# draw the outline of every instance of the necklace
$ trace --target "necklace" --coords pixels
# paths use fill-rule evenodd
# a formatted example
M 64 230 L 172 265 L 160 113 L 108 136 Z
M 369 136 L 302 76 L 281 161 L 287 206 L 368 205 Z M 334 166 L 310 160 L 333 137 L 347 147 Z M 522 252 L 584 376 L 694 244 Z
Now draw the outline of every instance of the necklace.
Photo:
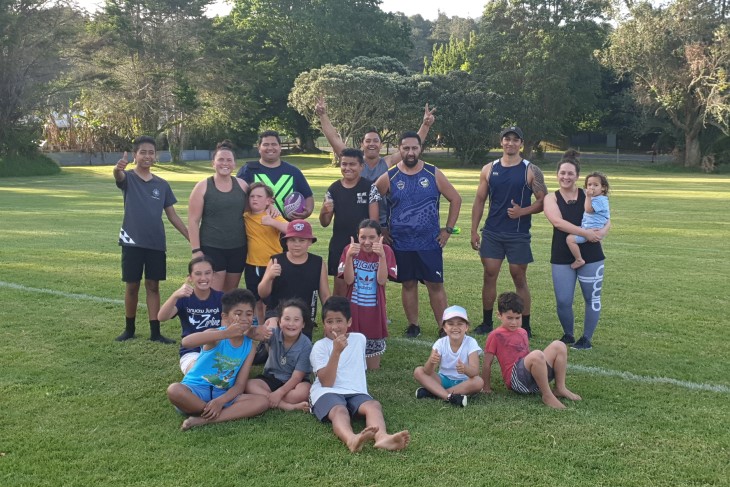
M 284 347 L 284 342 L 282 339 L 282 344 L 283 352 L 279 361 L 281 366 L 285 366 L 287 362 L 287 358 L 286 356 L 291 349 L 296 343 L 296 340 L 288 349 Z

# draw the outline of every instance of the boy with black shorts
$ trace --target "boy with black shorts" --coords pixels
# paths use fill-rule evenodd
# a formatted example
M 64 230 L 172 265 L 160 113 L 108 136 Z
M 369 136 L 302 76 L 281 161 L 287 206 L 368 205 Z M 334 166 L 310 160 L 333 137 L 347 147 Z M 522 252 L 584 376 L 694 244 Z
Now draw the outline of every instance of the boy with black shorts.
M 498 317 L 502 324 L 488 335 L 484 351 L 485 353 L 482 375 L 484 383 L 482 391 L 491 394 L 491 366 L 495 355 L 498 360 L 506 387 L 520 394 L 541 393 L 543 402 L 550 407 L 558 409 L 566 408 L 557 398 L 563 397 L 576 401 L 582 398 L 567 389 L 565 382 L 567 365 L 567 346 L 559 340 L 554 341 L 543 351 L 537 350 L 530 352 L 527 331 L 521 327 L 522 321 L 523 302 L 520 296 L 513 292 L 504 292 L 498 298 Z M 555 379 L 555 389 L 551 390 L 549 382 Z
M 351 325 L 350 302 L 344 297 L 332 296 L 323 304 L 322 315 L 325 337 L 315 343 L 310 356 L 313 371 L 317 375 L 310 392 L 310 399 L 313 414 L 322 422 L 331 421 L 335 435 L 354 453 L 361 450 L 365 443 L 374 440 L 374 447 L 394 451 L 406 448 L 410 440 L 409 432 L 404 430 L 394 434 L 388 434 L 382 412 L 381 404 L 370 396 L 367 391 L 365 351 L 366 339 L 363 334 L 346 332 Z M 366 427 L 356 435 L 351 424 L 351 417 L 356 415 L 365 416 Z
M 112 171 L 117 187 L 122 191 L 124 199 L 124 215 L 119 237 L 119 244 L 122 248 L 122 280 L 126 283 L 125 294 L 125 331 L 115 340 L 122 341 L 134 338 L 138 295 L 143 272 L 145 277 L 146 300 L 151 331 L 150 340 L 167 344 L 176 342 L 161 335 L 158 314 L 160 307 L 159 280 L 166 280 L 166 240 L 164 226 L 161 217 L 163 210 L 171 224 L 188 240 L 187 228 L 177 214 L 173 206 L 177 201 L 168 183 L 163 179 L 151 173 L 151 169 L 156 159 L 156 146 L 153 137 L 141 136 L 134 140 L 133 151 L 135 166 L 134 170 L 124 170 L 128 164 L 126 151 Z

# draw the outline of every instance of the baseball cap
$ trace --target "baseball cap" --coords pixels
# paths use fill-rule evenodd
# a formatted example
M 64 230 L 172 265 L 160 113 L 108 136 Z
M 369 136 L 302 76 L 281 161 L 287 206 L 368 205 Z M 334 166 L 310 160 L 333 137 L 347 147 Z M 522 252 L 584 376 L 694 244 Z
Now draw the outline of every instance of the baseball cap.
M 522 131 L 519 127 L 515 126 L 511 126 L 503 129 L 500 133 L 500 139 L 501 139 L 506 135 L 510 133 L 514 133 L 515 134 L 522 140 L 524 140 L 524 136 Z
M 454 305 L 449 307 L 445 310 L 443 315 L 442 322 L 446 321 L 453 318 L 461 318 L 469 323 L 466 310 L 462 306 Z
M 318 240 L 313 235 L 311 224 L 304 220 L 298 219 L 290 221 L 288 224 L 286 233 L 282 239 L 286 239 L 294 237 L 312 240 L 312 243 L 314 243 Z

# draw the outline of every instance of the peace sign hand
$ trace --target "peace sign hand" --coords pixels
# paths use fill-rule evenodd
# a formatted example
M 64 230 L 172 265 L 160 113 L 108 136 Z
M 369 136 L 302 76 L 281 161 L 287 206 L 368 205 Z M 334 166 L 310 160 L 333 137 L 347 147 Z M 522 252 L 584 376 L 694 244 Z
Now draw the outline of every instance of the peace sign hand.
M 324 96 L 320 95 L 317 99 L 314 111 L 317 116 L 321 116 L 326 114 L 327 105 Z
M 423 124 L 430 127 L 435 121 L 435 118 L 434 113 L 436 110 L 435 106 L 434 108 L 429 110 L 429 105 L 427 102 L 424 109 Z

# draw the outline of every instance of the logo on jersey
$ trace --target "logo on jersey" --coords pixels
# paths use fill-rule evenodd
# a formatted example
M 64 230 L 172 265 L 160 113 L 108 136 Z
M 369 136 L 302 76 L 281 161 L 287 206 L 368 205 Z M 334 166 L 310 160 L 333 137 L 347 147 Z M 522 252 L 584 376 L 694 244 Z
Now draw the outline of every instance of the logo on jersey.
M 155 199 L 160 199 L 160 192 L 158 188 L 154 188 L 152 191 L 152 197 Z
M 430 185 L 430 183 L 428 179 L 424 177 L 420 177 L 418 183 L 422 188 L 428 188 Z
M 399 190 L 403 190 L 405 187 L 405 182 L 401 180 L 399 180 L 396 184 L 397 189 Z
M 367 192 L 363 192 L 361 193 L 357 193 L 357 204 L 366 204 L 368 203 L 367 198 Z

